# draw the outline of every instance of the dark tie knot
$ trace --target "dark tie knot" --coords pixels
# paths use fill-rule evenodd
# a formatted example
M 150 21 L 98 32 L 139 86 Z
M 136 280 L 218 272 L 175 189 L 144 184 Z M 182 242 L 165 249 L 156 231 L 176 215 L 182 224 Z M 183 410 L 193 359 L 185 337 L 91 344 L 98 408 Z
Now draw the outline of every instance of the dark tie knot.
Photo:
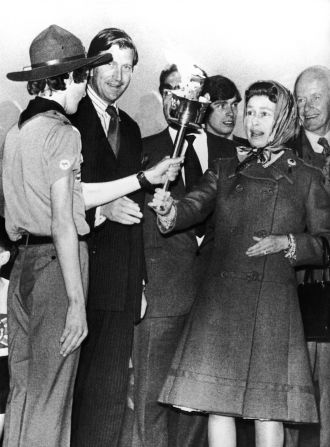
M 194 135 L 186 135 L 186 137 L 185 138 L 188 144 L 188 146 L 191 146 L 189 147 L 193 146 L 194 140 L 195 142 L 196 136 Z
M 330 146 L 328 140 L 324 137 L 320 137 L 318 140 L 318 144 L 322 146 L 324 150 L 323 149 L 323 153 L 327 156 L 330 155 Z
M 110 105 L 106 108 L 106 112 L 110 115 L 111 118 L 118 118 L 118 116 L 117 111 L 115 107 L 111 105 Z

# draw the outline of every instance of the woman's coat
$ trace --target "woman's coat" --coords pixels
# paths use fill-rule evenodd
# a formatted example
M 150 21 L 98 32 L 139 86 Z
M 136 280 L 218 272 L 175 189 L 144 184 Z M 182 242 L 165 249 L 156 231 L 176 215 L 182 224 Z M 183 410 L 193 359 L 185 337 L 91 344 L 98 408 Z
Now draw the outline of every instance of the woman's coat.
M 296 290 L 294 266 L 321 263 L 322 249 L 319 235 L 330 236 L 330 203 L 319 171 L 306 165 L 289 150 L 266 169 L 260 163 L 254 162 L 239 173 L 235 175 L 236 159 L 216 160 L 213 169 L 207 172 L 195 190 L 178 203 L 175 228 L 179 229 L 198 221 L 215 208 L 215 242 L 207 274 L 201 286 L 192 312 L 161 395 L 161 402 L 187 407 L 208 412 L 251 418 L 301 422 L 317 422 L 317 415 L 313 388 Z M 297 244 L 296 260 L 291 263 L 282 252 L 259 257 L 247 257 L 246 250 L 255 243 L 253 236 L 281 235 L 289 233 L 295 236 Z

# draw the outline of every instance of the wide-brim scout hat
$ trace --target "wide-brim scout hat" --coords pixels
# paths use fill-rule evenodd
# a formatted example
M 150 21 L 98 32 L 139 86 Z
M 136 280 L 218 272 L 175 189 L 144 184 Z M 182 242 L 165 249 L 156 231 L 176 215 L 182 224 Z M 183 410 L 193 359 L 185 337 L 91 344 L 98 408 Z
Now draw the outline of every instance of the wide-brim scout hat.
M 51 25 L 40 33 L 33 41 L 29 49 L 31 65 L 18 72 L 12 72 L 7 74 L 7 78 L 14 81 L 35 81 L 60 75 L 85 66 L 92 66 L 101 65 L 112 61 L 112 55 L 108 53 L 91 57 L 86 57 L 85 49 L 81 41 L 74 35 L 68 31 L 56 25 Z

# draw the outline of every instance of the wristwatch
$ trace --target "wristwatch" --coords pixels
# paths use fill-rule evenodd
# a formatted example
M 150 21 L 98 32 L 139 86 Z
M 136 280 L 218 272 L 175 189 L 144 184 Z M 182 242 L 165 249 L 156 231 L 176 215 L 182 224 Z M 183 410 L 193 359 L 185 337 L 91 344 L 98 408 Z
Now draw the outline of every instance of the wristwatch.
M 139 171 L 136 175 L 140 185 L 142 189 L 150 190 L 154 191 L 154 185 L 149 182 L 146 177 L 144 171 Z

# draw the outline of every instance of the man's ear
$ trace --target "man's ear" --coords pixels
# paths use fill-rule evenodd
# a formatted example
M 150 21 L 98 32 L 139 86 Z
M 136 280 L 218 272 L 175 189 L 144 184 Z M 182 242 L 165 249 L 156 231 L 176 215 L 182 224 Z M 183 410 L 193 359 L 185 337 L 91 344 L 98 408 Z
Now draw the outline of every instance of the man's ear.
M 69 74 L 69 78 L 64 79 L 64 84 L 65 82 L 66 87 L 70 85 L 73 81 L 73 74 L 71 71 Z
M 205 93 L 203 96 L 209 101 L 210 101 L 210 94 L 209 93 Z
M 93 77 L 94 75 L 94 68 L 91 68 L 89 72 L 89 77 Z
M 0 266 L 6 265 L 10 258 L 10 252 L 8 251 L 4 251 L 0 253 Z

